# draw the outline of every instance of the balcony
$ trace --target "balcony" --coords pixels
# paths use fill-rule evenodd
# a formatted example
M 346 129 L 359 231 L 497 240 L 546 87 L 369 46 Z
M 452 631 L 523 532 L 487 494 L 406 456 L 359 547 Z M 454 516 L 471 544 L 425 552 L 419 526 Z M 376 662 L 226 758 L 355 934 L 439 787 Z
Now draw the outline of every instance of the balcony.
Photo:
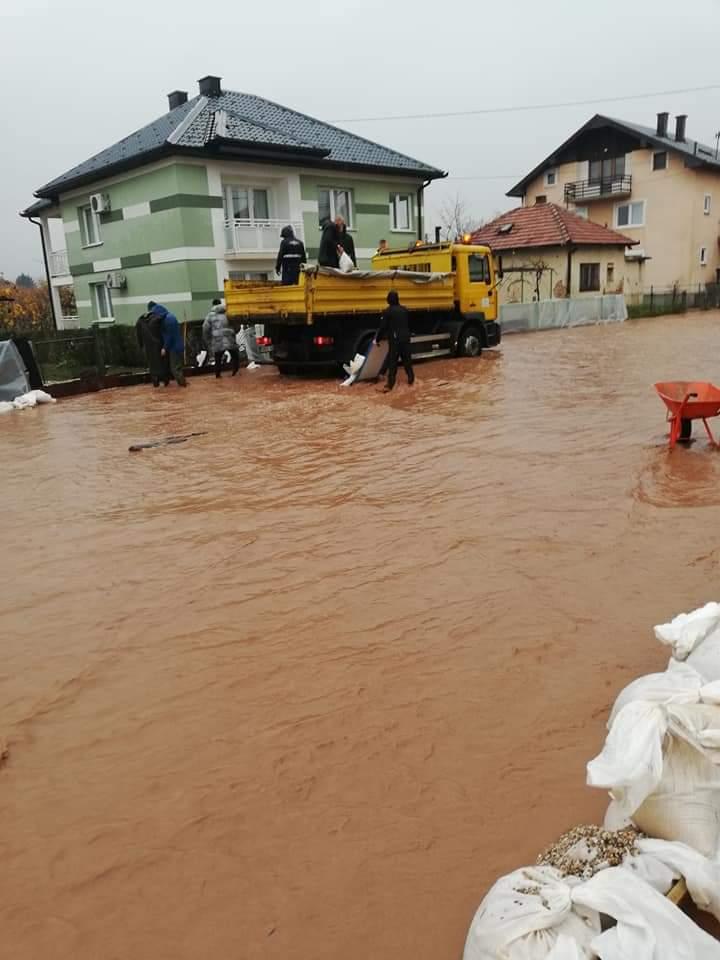
M 68 276 L 70 272 L 69 268 L 67 250 L 49 251 L 49 264 L 51 277 L 55 277 Z
M 618 175 L 606 179 L 574 181 L 565 184 L 565 203 L 584 204 L 595 200 L 624 198 L 631 194 L 632 184 L 632 175 Z
M 226 219 L 225 224 L 226 251 L 229 256 L 241 256 L 251 254 L 264 254 L 268 256 L 274 256 L 277 252 L 281 241 L 280 232 L 283 227 L 288 225 L 292 226 L 296 237 L 304 241 L 304 229 L 302 221 L 292 221 L 276 219 Z

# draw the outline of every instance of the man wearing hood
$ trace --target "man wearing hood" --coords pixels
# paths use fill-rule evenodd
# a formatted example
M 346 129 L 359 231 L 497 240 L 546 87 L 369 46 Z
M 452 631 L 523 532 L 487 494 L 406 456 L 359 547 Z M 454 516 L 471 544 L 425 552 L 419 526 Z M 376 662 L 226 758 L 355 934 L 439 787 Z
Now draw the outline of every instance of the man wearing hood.
M 338 268 L 339 264 L 338 248 L 338 232 L 335 223 L 328 217 L 321 223 L 322 231 L 318 255 L 318 264 L 322 266 Z
M 351 259 L 354 265 L 357 269 L 357 259 L 355 250 L 354 239 L 348 230 L 346 222 L 342 216 L 338 216 L 335 220 L 336 231 L 337 235 L 337 243 Z
M 288 225 L 281 230 L 281 243 L 277 257 L 275 269 L 276 273 L 281 274 L 281 283 L 285 285 L 294 285 L 298 283 L 301 265 L 305 263 L 307 259 L 305 248 L 303 243 L 295 237 L 292 226 Z
M 162 343 L 160 332 L 160 324 L 158 319 L 151 323 L 151 314 L 143 314 L 138 319 L 136 326 L 136 334 L 138 343 L 146 355 L 151 381 L 154 387 L 158 387 L 161 379 L 167 383 L 167 367 L 161 355 Z
M 214 355 L 216 378 L 220 378 L 221 374 L 223 357 L 226 350 L 230 353 L 233 377 L 237 374 L 239 369 L 239 351 L 234 330 L 230 327 L 227 318 L 226 309 L 220 299 L 214 299 L 211 308 L 204 321 L 202 330 L 203 338 L 209 352 Z
M 187 387 L 187 382 L 184 373 L 184 342 L 177 318 L 165 306 L 149 301 L 148 308 L 151 324 L 154 318 L 159 318 L 162 345 L 161 350 L 161 356 L 166 357 L 169 363 L 170 372 L 180 387 Z

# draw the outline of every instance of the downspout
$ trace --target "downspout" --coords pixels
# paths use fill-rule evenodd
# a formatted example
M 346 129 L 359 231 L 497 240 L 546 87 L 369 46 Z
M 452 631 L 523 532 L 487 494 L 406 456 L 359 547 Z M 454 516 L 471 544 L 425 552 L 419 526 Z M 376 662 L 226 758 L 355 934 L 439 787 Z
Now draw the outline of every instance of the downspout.
M 566 288 L 566 297 L 570 299 L 571 293 L 572 269 L 572 261 L 573 247 L 570 243 L 568 246 L 567 261 Z
M 417 222 L 417 239 L 421 241 L 424 239 L 423 229 L 424 191 L 433 181 L 432 179 L 428 179 L 417 189 L 417 207 L 418 211 Z M 445 172 L 442 177 L 436 179 L 443 179 L 447 177 L 449 173 Z
M 54 330 L 58 330 L 57 320 L 51 287 L 51 278 L 44 234 L 41 222 L 36 220 L 31 217 L 27 217 L 26 219 L 40 228 L 40 233 L 46 279 L 48 287 L 48 294 L 53 322 Z

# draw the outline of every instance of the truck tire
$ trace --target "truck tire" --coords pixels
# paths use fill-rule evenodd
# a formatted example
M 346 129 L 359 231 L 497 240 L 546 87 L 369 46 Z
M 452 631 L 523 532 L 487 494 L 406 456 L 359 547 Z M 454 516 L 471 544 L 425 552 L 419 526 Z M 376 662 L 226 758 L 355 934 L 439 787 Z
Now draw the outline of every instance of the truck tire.
M 457 346 L 457 356 L 472 357 L 479 357 L 482 351 L 482 334 L 479 328 L 473 324 L 469 324 L 461 333 L 458 339 Z
M 279 374 L 284 375 L 291 375 L 295 373 L 297 368 L 293 365 L 288 365 L 281 362 L 276 362 L 275 365 L 277 370 Z

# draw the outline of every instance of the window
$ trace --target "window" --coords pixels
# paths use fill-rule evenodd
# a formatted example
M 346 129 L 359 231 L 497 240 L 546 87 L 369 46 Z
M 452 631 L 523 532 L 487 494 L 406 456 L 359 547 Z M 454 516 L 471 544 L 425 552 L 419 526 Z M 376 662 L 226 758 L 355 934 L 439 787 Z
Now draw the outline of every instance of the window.
M 94 213 L 90 205 L 82 207 L 79 211 L 79 217 L 81 228 L 82 243 L 84 247 L 96 245 L 101 243 L 100 226 L 98 215 Z
M 349 229 L 353 227 L 351 190 L 345 189 L 319 188 L 318 200 L 319 218 L 321 223 L 328 218 L 333 219 L 340 216 L 344 219 Z
M 256 221 L 269 219 L 269 198 L 267 189 L 236 185 L 226 186 L 226 209 L 227 219 Z
M 600 287 L 600 263 L 580 263 L 580 281 L 579 288 L 580 292 L 595 291 L 599 291 Z
M 705 215 L 709 215 L 711 211 L 711 203 L 712 199 L 710 194 L 705 194 L 704 197 L 703 211 Z
M 704 246 L 700 248 L 700 264 L 703 266 L 707 265 L 707 248 Z
M 606 274 L 606 279 L 608 284 L 614 283 L 614 263 L 607 263 Z
M 109 289 L 105 283 L 93 284 L 96 311 L 99 319 L 104 320 L 110 320 L 114 319 L 111 294 Z
M 621 177 L 625 176 L 625 155 L 622 156 L 589 161 L 589 180 L 593 182 L 612 180 Z
M 472 254 L 468 257 L 469 279 L 471 283 L 490 283 L 491 281 L 488 257 L 476 254 Z
M 412 199 L 410 195 L 400 194 L 393 194 L 390 199 L 390 209 L 391 229 L 394 231 L 412 231 Z
M 585 219 L 588 219 L 588 206 L 575 206 L 574 212 L 576 215 Z
M 616 207 L 616 227 L 636 227 L 643 226 L 645 221 L 645 201 L 636 202 L 621 204 Z
M 663 170 L 667 168 L 667 151 L 660 151 L 658 152 L 654 152 L 652 158 L 652 167 L 653 171 Z
M 546 171 L 545 176 L 545 186 L 552 186 L 556 185 L 557 181 L 557 170 L 554 169 Z
M 537 195 L 535 199 L 535 203 L 538 204 L 545 204 L 547 201 L 547 196 L 545 195 Z

